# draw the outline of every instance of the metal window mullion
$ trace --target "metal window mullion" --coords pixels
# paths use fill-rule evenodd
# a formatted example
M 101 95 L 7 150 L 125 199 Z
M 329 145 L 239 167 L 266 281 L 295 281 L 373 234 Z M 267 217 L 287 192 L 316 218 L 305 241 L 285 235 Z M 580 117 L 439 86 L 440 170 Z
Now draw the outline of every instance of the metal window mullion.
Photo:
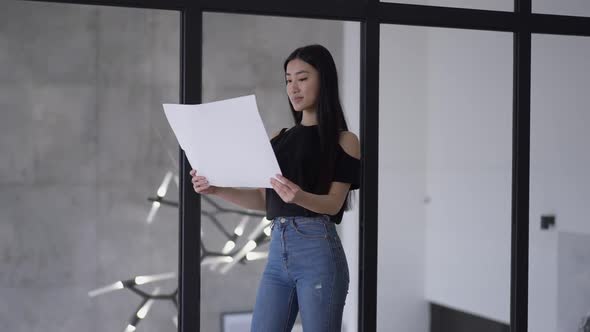
M 379 57 L 380 27 L 376 12 L 377 7 L 375 1 L 371 0 L 368 20 L 361 23 L 361 64 L 360 129 L 362 157 L 362 175 L 359 210 L 359 288 L 358 331 L 363 332 L 376 332 L 377 298 L 378 208 L 378 155 L 379 127 L 378 123 L 379 115 Z
M 530 28 L 531 12 L 531 0 L 515 0 L 515 10 L 519 16 L 520 28 L 514 35 L 514 78 L 513 89 L 514 93 L 513 112 L 513 166 L 512 173 L 511 254 L 510 332 L 528 332 L 528 287 L 529 247 L 529 210 L 530 152 L 530 117 L 531 113 L 530 104 L 531 80 L 531 32 Z
M 439 27 L 499 31 L 516 31 L 517 23 L 518 16 L 512 12 L 495 11 L 447 7 L 441 7 L 417 5 L 389 3 L 379 2 L 377 13 L 380 23 L 421 26 L 430 27 Z
M 180 167 L 179 181 L 180 185 L 179 202 L 179 302 L 178 332 L 194 332 L 200 330 L 200 280 L 201 276 L 200 253 L 201 238 L 200 234 L 201 226 L 201 205 L 200 196 L 193 191 L 190 174 L 190 165 L 183 151 L 180 150 Z M 188 104 L 196 104 L 201 103 L 202 50 L 202 13 L 200 9 L 191 7 L 182 11 L 181 32 L 181 103 Z
M 190 4 L 190 0 L 26 0 L 28 1 L 58 3 L 66 4 L 89 5 L 119 7 L 149 9 L 172 10 L 181 10 Z

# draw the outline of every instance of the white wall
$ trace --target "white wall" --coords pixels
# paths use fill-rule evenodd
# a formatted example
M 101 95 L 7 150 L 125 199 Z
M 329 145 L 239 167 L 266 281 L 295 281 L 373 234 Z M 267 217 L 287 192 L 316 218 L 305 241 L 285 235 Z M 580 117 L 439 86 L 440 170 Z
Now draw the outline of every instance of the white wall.
M 355 22 L 343 22 L 342 65 L 339 71 L 341 101 L 349 129 L 360 137 L 359 125 L 360 105 L 360 24 Z M 344 310 L 342 332 L 349 332 L 358 331 L 358 267 L 359 221 L 358 215 L 360 190 L 356 190 L 352 196 L 353 208 L 344 214 L 339 229 L 349 268 L 350 276 L 349 292 Z
M 513 43 L 512 34 L 504 33 L 395 26 L 384 26 L 381 32 L 379 192 L 378 331 L 428 331 L 428 301 L 509 324 L 510 300 L 511 200 Z M 590 39 L 582 37 L 550 36 L 534 36 L 532 66 L 531 163 L 529 321 L 529 332 L 557 332 L 558 268 L 558 231 L 590 235 L 590 223 L 585 216 L 590 215 L 590 178 L 586 175 L 590 166 L 590 119 L 588 91 L 590 67 Z M 539 230 L 540 215 L 547 213 L 557 214 L 557 229 L 546 231 Z
M 425 170 L 426 160 L 426 128 L 428 80 L 428 40 L 427 31 L 421 28 L 398 26 L 383 26 L 381 30 L 380 76 L 379 155 L 379 201 L 378 292 L 377 331 L 393 331 L 424 332 L 428 331 L 429 316 L 427 303 L 424 298 L 425 222 L 424 198 L 426 186 Z
M 427 190 L 431 202 L 427 205 L 425 285 L 427 300 L 509 324 L 511 139 L 512 77 L 512 36 L 504 33 L 474 32 L 444 29 L 428 29 L 428 47 L 422 49 L 402 43 L 410 36 L 407 32 L 395 39 L 395 33 L 404 27 L 382 33 L 395 42 L 383 41 L 381 106 L 380 201 L 379 320 L 381 326 L 399 326 L 412 320 L 399 313 L 395 298 L 403 298 L 398 288 L 413 286 L 412 282 L 392 283 L 396 278 L 412 275 L 412 268 L 390 269 L 410 255 L 393 256 L 392 241 L 407 250 L 415 247 L 421 236 L 407 237 L 408 232 L 417 225 L 404 225 L 403 232 L 395 228 L 395 218 L 388 222 L 384 220 L 382 210 L 393 211 L 395 216 L 420 211 L 419 207 L 403 204 L 394 206 L 392 201 L 403 199 L 395 196 L 394 176 L 410 181 L 411 177 L 396 169 L 396 163 L 387 164 L 393 154 L 409 163 L 411 159 L 402 147 L 420 150 L 415 138 L 421 133 L 429 136 L 426 166 Z M 533 40 L 533 55 L 531 173 L 530 323 L 529 331 L 556 332 L 558 288 L 557 232 L 539 230 L 540 215 L 548 213 L 557 214 L 558 231 L 590 235 L 590 224 L 585 216 L 589 215 L 590 183 L 586 170 L 590 169 L 590 154 L 588 150 L 590 119 L 588 94 L 580 93 L 580 88 L 589 86 L 587 74 L 590 70 L 590 39 L 578 37 L 536 36 Z M 419 123 L 403 117 L 392 123 L 387 118 L 395 116 L 397 108 L 412 110 L 421 109 L 404 105 L 410 77 L 421 77 L 419 72 L 409 70 L 412 75 L 404 75 L 395 64 L 395 53 L 403 50 L 419 57 L 423 50 L 428 54 L 426 86 L 422 91 L 428 102 L 428 129 L 424 130 Z M 389 237 L 394 230 L 405 235 L 400 238 Z M 391 76 L 400 86 L 395 87 L 387 80 Z M 412 61 L 404 61 L 405 68 L 412 68 Z M 414 187 L 406 182 L 403 188 Z
M 430 29 L 428 70 L 428 137 L 427 190 L 431 202 L 427 205 L 426 247 L 426 296 L 431 301 L 502 322 L 509 322 L 510 280 L 511 143 L 512 121 L 512 34 L 505 33 L 457 30 L 453 29 Z
M 548 332 L 557 331 L 558 267 L 558 231 L 579 234 L 590 234 L 590 224 L 587 217 L 590 213 L 590 179 L 587 174 L 590 167 L 590 155 L 588 147 L 590 140 L 590 114 L 589 110 L 590 96 L 586 93 L 590 84 L 588 76 L 590 69 L 590 38 L 567 36 L 533 35 L 532 46 L 531 125 L 530 259 L 529 276 L 529 331 Z M 540 230 L 540 217 L 544 214 L 555 214 L 557 228 L 546 231 Z
M 429 326 L 428 301 L 504 322 L 509 321 L 510 277 L 510 192 L 511 174 L 512 38 L 510 34 L 396 26 L 384 26 L 381 33 L 380 112 L 380 131 L 378 331 L 390 330 L 392 326 L 401 331 L 427 331 Z
M 588 144 L 590 140 L 590 97 L 587 92 L 590 85 L 590 37 L 540 35 L 533 35 L 532 48 L 531 121 L 531 179 L 533 191 L 531 197 L 537 203 L 531 211 L 532 222 L 538 225 L 541 213 L 554 213 L 558 215 L 558 227 L 560 231 L 590 233 L 590 224 L 585 216 L 590 214 L 589 196 L 590 180 L 588 173 L 590 166 L 590 156 Z

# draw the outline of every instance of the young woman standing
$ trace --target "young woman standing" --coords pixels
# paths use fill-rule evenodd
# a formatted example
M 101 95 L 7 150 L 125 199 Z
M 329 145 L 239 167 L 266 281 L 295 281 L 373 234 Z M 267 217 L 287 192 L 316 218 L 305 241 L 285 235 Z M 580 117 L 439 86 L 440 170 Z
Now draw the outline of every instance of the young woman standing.
M 305 332 L 333 332 L 341 330 L 342 315 L 349 284 L 349 271 L 342 245 L 335 228 L 340 222 L 349 200 L 349 192 L 359 188 L 360 172 L 360 145 L 356 135 L 348 131 L 339 98 L 337 71 L 332 57 L 328 50 L 320 45 L 310 45 L 294 50 L 284 62 L 286 89 L 295 125 L 288 129 L 284 128 L 272 136 L 271 143 L 283 175 L 277 175 L 269 180 L 272 188 L 244 189 L 210 186 L 205 177 L 199 176 L 195 170 L 191 171 L 193 185 L 196 192 L 202 194 L 212 194 L 249 209 L 266 211 L 268 219 L 272 221 L 272 230 L 268 261 L 259 286 L 251 329 L 252 332 L 274 332 L 291 331 L 299 311 Z

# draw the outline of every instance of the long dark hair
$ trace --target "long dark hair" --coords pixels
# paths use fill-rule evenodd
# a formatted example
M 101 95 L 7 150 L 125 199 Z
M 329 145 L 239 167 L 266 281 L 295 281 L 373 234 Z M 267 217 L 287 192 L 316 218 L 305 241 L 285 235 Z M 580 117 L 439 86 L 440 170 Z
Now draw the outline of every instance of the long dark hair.
M 348 127 L 346 122 L 340 101 L 338 86 L 338 77 L 336 67 L 332 56 L 328 50 L 322 45 L 314 44 L 295 49 L 287 58 L 284 62 L 284 70 L 286 75 L 288 63 L 295 59 L 299 59 L 307 63 L 316 69 L 319 74 L 319 90 L 316 115 L 317 114 L 319 137 L 323 160 L 321 160 L 323 166 L 320 170 L 318 187 L 315 189 L 320 193 L 327 193 L 334 174 L 336 151 L 339 141 L 341 131 L 347 131 Z M 302 119 L 302 112 L 296 112 L 293 107 L 289 99 L 289 103 L 295 124 L 300 124 Z M 350 204 L 349 199 L 349 195 L 347 195 L 345 207 L 347 210 Z

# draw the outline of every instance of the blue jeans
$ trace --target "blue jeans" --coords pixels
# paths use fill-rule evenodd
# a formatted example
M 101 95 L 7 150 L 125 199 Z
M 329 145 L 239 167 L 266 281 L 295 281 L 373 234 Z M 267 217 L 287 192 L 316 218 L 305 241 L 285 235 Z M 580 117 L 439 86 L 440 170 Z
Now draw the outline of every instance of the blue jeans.
M 251 332 L 276 332 L 291 331 L 299 310 L 304 332 L 341 332 L 342 315 L 349 284 L 349 272 L 345 254 L 334 224 L 325 215 L 317 217 L 277 217 L 272 222 L 272 232 L 268 260 L 258 290 L 251 328 Z

